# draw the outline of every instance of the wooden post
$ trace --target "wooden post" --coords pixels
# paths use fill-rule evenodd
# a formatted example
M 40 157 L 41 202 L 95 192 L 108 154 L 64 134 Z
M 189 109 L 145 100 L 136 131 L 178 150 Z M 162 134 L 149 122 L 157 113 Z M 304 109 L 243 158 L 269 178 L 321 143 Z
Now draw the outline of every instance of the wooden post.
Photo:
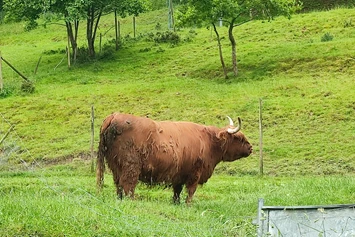
M 101 54 L 102 50 L 102 33 L 100 33 L 99 44 L 99 51 Z
M 121 37 L 120 30 L 121 29 L 120 26 L 120 22 L 118 19 L 117 23 L 118 29 L 118 39 L 122 38 Z
M 262 100 L 260 97 L 259 102 L 259 129 L 260 133 L 259 140 L 259 144 L 260 156 L 259 161 L 260 175 L 263 175 L 263 139 L 262 122 Z
M 0 141 L 0 144 L 4 143 L 3 142 L 10 133 L 14 127 L 14 126 L 13 124 L 4 136 Z
M 41 55 L 36 65 L 34 72 L 34 74 L 36 74 L 40 63 L 41 61 L 42 56 Z
M 173 30 L 175 32 L 174 16 L 173 4 L 172 0 L 168 0 L 168 26 L 169 30 Z
M 116 52 L 118 49 L 118 38 L 119 40 L 118 35 L 118 26 L 117 15 L 117 11 L 115 8 L 115 40 Z
M 134 39 L 136 36 L 136 19 L 134 15 L 133 17 L 133 25 Z
M 25 80 L 25 81 L 30 82 L 28 78 L 26 77 L 21 73 L 13 66 L 6 60 L 2 57 L 1 56 L 2 61 L 3 61 L 12 69 Z
M 69 33 L 68 35 L 68 39 L 67 54 L 68 66 L 69 70 L 71 66 L 71 62 L 69 61 L 71 61 L 70 56 L 70 42 Z
M 91 172 L 94 172 L 94 105 L 92 105 L 91 108 L 91 161 L 92 159 L 91 168 Z
M 0 54 L 0 93 L 3 89 L 3 84 L 2 69 L 2 60 L 1 51 Z

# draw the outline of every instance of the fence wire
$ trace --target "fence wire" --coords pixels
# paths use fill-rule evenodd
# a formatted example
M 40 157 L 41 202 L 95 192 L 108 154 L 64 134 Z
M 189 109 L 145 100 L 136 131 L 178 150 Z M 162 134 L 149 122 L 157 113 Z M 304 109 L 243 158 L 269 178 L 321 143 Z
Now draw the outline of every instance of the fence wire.
M 79 188 L 74 189 L 72 192 L 65 192 L 68 188 L 73 189 L 73 187 L 69 187 L 55 184 L 54 185 L 49 183 L 45 175 L 44 167 L 38 162 L 24 145 L 16 131 L 16 127 L 0 113 L 0 166 L 3 171 L 16 171 L 20 170 L 25 171 L 36 172 L 36 177 L 42 182 L 46 189 L 53 191 L 57 196 L 61 197 L 65 196 L 66 199 L 86 210 L 94 214 L 110 220 L 116 220 L 120 222 L 124 221 L 125 225 L 133 229 L 137 229 L 141 230 L 143 226 L 149 226 L 149 222 L 145 224 L 140 221 L 139 225 L 135 222 L 139 219 L 135 216 L 125 215 L 122 210 L 108 204 L 98 198 L 85 189 Z M 106 213 L 102 212 L 93 206 L 92 203 L 105 207 Z M 81 200 L 86 200 L 90 199 L 91 205 L 86 204 Z M 17 165 L 13 165 L 14 161 L 21 164 L 20 167 Z M 24 160 L 31 160 L 31 162 L 27 162 Z
M 126 212 L 118 207 L 112 205 L 91 192 L 87 189 L 81 187 L 77 187 L 76 183 L 70 184 L 60 184 L 49 181 L 47 176 L 45 167 L 39 162 L 34 157 L 28 149 L 26 148 L 16 130 L 16 126 L 6 119 L 4 115 L 0 113 L 0 138 L 2 141 L 0 145 L 0 171 L 16 172 L 17 171 L 25 171 L 34 173 L 36 178 L 43 184 L 44 188 L 51 191 L 59 198 L 64 198 L 69 201 L 67 205 L 73 205 L 78 206 L 94 216 L 98 216 L 103 221 L 120 223 L 120 225 L 115 225 L 111 227 L 119 232 L 123 225 L 124 226 L 134 233 L 149 233 L 154 234 L 155 229 L 152 220 L 139 217 L 141 216 L 127 214 Z M 194 229 L 192 229 L 188 226 L 179 226 L 179 230 L 174 234 L 182 236 L 195 236 Z M 169 226 L 159 224 L 160 232 L 169 231 Z M 246 217 L 239 217 L 237 218 L 250 219 L 253 217 L 248 216 Z M 69 220 L 68 225 L 73 225 Z M 17 165 L 14 165 L 14 160 Z
M 8 162 L 13 162 L 22 163 L 25 169 L 31 169 L 34 167 L 26 161 L 28 157 L 34 157 L 30 153 L 28 149 L 24 146 L 22 141 L 20 137 L 16 131 L 16 126 L 12 124 L 5 118 L 3 114 L 0 113 L 0 166 L 5 167 L 10 170 L 12 169 Z

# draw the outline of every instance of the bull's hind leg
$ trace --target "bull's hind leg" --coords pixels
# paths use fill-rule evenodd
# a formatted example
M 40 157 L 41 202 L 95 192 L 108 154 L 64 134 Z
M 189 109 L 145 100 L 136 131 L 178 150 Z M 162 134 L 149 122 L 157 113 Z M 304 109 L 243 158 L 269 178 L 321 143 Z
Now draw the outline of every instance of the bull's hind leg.
M 123 189 L 125 195 L 131 197 L 129 198 L 134 199 L 134 194 L 135 188 L 138 182 L 138 175 L 137 177 L 130 175 L 126 174 L 128 175 L 123 175 L 120 180 L 120 183 Z
M 138 182 L 139 176 L 141 171 L 140 167 L 138 163 L 134 163 L 130 162 L 131 163 L 127 163 L 123 168 L 122 174 L 121 174 L 119 182 L 121 187 L 122 187 L 125 194 L 127 196 L 131 197 L 131 199 L 134 199 L 134 191 L 136 186 Z
M 190 204 L 194 194 L 196 190 L 202 173 L 203 161 L 201 158 L 198 158 L 195 162 L 193 166 L 193 169 L 186 183 L 186 187 L 188 192 L 188 195 L 186 199 L 186 203 L 189 204 Z
M 116 187 L 116 193 L 118 198 L 122 200 L 123 196 L 122 187 L 120 185 L 119 181 L 120 179 L 119 174 L 117 170 L 113 170 L 113 175 L 114 183 Z
M 173 187 L 174 194 L 173 197 L 173 201 L 175 204 L 179 204 L 180 202 L 180 196 L 183 186 L 183 184 L 174 184 Z

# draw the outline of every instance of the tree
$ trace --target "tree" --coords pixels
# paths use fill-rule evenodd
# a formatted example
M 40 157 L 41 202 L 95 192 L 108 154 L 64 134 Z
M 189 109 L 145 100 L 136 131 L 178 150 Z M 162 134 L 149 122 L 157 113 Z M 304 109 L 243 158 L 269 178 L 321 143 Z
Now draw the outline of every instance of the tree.
M 78 41 L 77 43 L 78 38 L 79 26 L 80 20 L 84 18 L 85 14 L 85 9 L 83 4 L 81 0 L 51 0 L 47 12 L 51 12 L 57 16 L 59 16 L 64 20 L 68 38 L 72 49 L 74 62 L 76 59 L 78 47 Z
M 27 30 L 30 30 L 34 28 L 38 25 L 36 21 L 40 16 L 45 15 L 46 17 L 46 23 L 51 22 L 54 15 L 56 20 L 59 17 L 63 19 L 65 24 L 67 35 L 68 35 L 72 50 L 74 59 L 76 58 L 77 48 L 77 39 L 79 27 L 79 21 L 84 17 L 83 7 L 80 0 L 4 0 L 4 8 L 6 12 L 6 17 L 4 18 L 8 21 L 19 21 L 23 20 L 28 22 L 27 25 Z
M 86 0 L 87 18 L 87 31 L 88 51 L 90 57 L 95 57 L 95 49 L 94 45 L 96 36 L 97 29 L 101 18 L 103 14 L 108 14 L 114 11 L 118 13 L 121 17 L 125 17 L 127 15 L 132 15 L 137 16 L 143 12 L 147 9 L 146 0 Z
M 33 28 L 37 26 L 36 21 L 41 15 L 50 14 L 61 17 L 65 23 L 66 29 L 74 56 L 75 60 L 77 49 L 77 39 L 80 19 L 86 19 L 87 26 L 86 35 L 88 46 L 88 53 L 90 57 L 95 57 L 95 49 L 94 45 L 97 31 L 100 20 L 103 14 L 108 14 L 114 11 L 118 12 L 121 17 L 126 16 L 126 14 L 134 14 L 135 16 L 147 9 L 146 7 L 145 0 L 4 0 L 4 7 L 8 20 L 26 20 L 32 24 L 28 24 Z
M 233 72 L 236 77 L 238 73 L 236 46 L 236 40 L 233 33 L 234 28 L 252 20 L 263 19 L 271 20 L 278 15 L 283 15 L 290 17 L 292 12 L 299 8 L 297 0 L 183 0 L 184 5 L 180 10 L 178 18 L 180 25 L 190 25 L 205 26 L 212 25 L 214 31 L 216 35 L 218 44 L 220 58 L 225 78 L 228 78 L 227 70 L 224 63 L 219 33 L 215 24 L 221 19 L 228 26 L 228 37 L 231 44 Z

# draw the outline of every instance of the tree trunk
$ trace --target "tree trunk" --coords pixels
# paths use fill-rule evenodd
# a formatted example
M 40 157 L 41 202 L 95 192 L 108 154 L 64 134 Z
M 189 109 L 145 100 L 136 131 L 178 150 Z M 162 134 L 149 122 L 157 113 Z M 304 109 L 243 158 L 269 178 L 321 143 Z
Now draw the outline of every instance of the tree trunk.
M 95 48 L 94 46 L 96 34 L 98 26 L 102 13 L 102 8 L 96 11 L 95 7 L 92 5 L 88 7 L 87 18 L 87 34 L 88 46 L 89 56 L 92 58 L 96 57 L 95 56 Z M 95 16 L 97 13 L 97 17 Z
M 235 17 L 230 23 L 228 31 L 229 37 L 230 43 L 231 41 L 232 52 L 232 56 L 233 72 L 236 77 L 238 74 L 237 62 L 236 47 L 236 42 L 233 33 L 234 23 L 236 19 Z
M 88 51 L 89 55 L 92 59 L 95 55 L 94 43 L 93 38 L 93 33 L 94 15 L 94 8 L 92 5 L 88 7 L 87 18 L 87 33 Z
M 75 48 L 73 48 L 73 56 L 74 62 L 76 61 L 78 48 L 77 45 L 78 32 L 79 28 L 79 20 L 75 20 L 74 23 L 75 30 L 74 35 L 74 40 L 76 44 L 75 43 Z
M 66 24 L 67 32 L 69 39 L 70 43 L 73 53 L 73 59 L 75 63 L 77 52 L 77 39 L 78 29 L 79 21 L 74 21 L 74 31 L 73 33 L 72 23 L 70 22 L 65 22 Z
M 215 33 L 217 37 L 218 46 L 219 50 L 220 59 L 224 73 L 225 79 L 228 79 L 227 71 L 224 61 L 222 52 L 222 48 L 220 40 L 220 37 L 218 32 L 214 23 L 212 23 L 214 30 Z

